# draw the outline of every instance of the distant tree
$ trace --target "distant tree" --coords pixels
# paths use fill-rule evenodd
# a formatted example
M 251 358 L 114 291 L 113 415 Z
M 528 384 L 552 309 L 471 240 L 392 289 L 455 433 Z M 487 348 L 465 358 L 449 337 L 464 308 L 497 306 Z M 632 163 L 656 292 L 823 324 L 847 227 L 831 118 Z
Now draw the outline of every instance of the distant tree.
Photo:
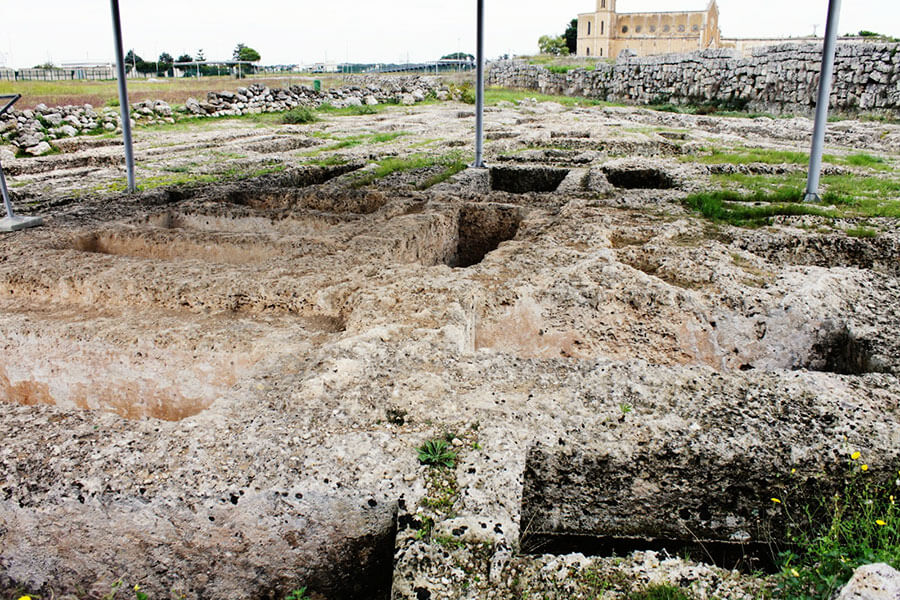
M 39 69 L 56 69 L 57 67 L 51 61 L 47 61 L 47 62 L 35 66 L 34 68 Z
M 566 42 L 563 36 L 553 36 L 545 35 L 540 37 L 538 41 L 540 52 L 543 54 L 560 55 L 564 55 L 568 54 L 568 49 L 566 45 Z
M 865 30 L 861 30 L 858 34 L 859 37 L 881 37 L 881 34 L 880 34 L 876 32 Z
M 160 66 L 169 65 L 174 62 L 173 58 L 168 52 L 164 52 L 159 55 L 158 61 Z
M 177 62 L 193 62 L 194 59 L 191 55 L 183 54 L 182 55 L 178 57 Z
M 201 62 L 206 60 L 205 53 L 204 55 L 204 51 L 202 48 L 197 51 L 196 58 L 196 60 Z
M 464 60 L 472 62 L 476 59 L 472 54 L 468 54 L 463 52 L 456 52 L 441 57 L 442 60 Z
M 570 22 L 563 35 L 565 39 L 566 45 L 570 54 L 577 54 L 577 29 L 578 21 L 576 17 Z
M 137 62 L 143 62 L 143 59 L 135 53 L 133 49 L 128 51 L 124 58 L 124 62 L 129 65 L 136 65 Z
M 242 43 L 238 43 L 233 52 L 233 60 L 240 61 L 256 62 L 261 60 L 260 54 L 254 49 L 249 47 Z

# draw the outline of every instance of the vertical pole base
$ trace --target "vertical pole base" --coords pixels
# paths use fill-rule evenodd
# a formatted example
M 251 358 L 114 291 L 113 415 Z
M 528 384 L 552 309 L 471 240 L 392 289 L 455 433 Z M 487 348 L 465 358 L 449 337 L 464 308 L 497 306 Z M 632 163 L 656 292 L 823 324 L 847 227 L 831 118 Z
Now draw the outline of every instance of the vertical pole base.
M 0 232 L 11 232 L 33 227 L 39 226 L 43 224 L 43 219 L 40 217 L 14 216 L 8 216 L 0 219 Z
M 804 196 L 802 203 L 810 202 L 817 203 L 821 202 L 821 197 L 817 193 L 813 193 L 807 192 Z

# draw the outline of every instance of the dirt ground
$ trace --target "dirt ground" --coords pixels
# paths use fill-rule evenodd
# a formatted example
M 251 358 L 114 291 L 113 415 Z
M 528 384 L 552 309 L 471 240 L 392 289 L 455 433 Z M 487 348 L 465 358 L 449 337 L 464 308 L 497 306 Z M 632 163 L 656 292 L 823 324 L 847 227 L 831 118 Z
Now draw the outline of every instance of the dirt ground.
M 900 228 L 894 216 L 780 216 L 758 229 L 711 222 L 683 205 L 685 195 L 746 176 L 798 178 L 804 164 L 706 161 L 709 150 L 805 151 L 812 125 L 808 119 L 722 118 L 526 101 L 491 106 L 486 115 L 486 169 L 468 169 L 426 188 L 452 160 L 471 160 L 474 119 L 469 105 L 442 102 L 292 126 L 244 118 L 136 131 L 138 194 L 124 195 L 122 145 L 114 136 L 61 141 L 60 155 L 3 161 L 17 211 L 43 216 L 45 226 L 0 237 L 0 422 L 8 440 L 0 449 L 0 589 L 99 598 L 119 581 L 149 590 L 153 597 L 222 598 L 279 597 L 306 585 L 314 597 L 345 598 L 381 598 L 620 598 L 649 585 L 670 583 L 696 598 L 757 598 L 773 585 L 760 562 L 742 571 L 680 552 L 694 541 L 772 545 L 762 532 L 781 518 L 771 503 L 792 471 L 822 491 L 849 451 L 862 450 L 876 475 L 896 472 L 900 457 L 900 321 Z M 827 175 L 893 181 L 900 147 L 900 125 L 842 120 L 829 129 Z M 356 547 L 367 558 L 378 519 L 388 519 L 388 559 L 360 559 L 358 575 L 322 549 Z M 416 448 L 439 437 L 458 455 L 451 469 L 422 465 Z M 843 160 L 862 151 L 878 159 L 878 170 Z M 388 158 L 410 166 L 379 177 Z

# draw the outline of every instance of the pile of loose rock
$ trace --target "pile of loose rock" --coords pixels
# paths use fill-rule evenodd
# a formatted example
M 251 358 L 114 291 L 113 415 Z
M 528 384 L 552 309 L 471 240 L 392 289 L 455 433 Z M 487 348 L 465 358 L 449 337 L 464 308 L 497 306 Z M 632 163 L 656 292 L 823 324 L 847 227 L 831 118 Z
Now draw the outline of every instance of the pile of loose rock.
M 337 108 L 388 103 L 411 105 L 431 97 L 447 100 L 452 92 L 436 77 L 414 77 L 360 78 L 353 84 L 325 91 L 317 91 L 309 87 L 293 85 L 286 89 L 268 87 L 259 83 L 239 88 L 235 91 L 209 92 L 203 102 L 189 97 L 184 106 L 173 107 L 161 100 L 150 100 L 132 103 L 132 124 L 175 123 L 176 112 L 193 117 L 221 117 L 286 111 L 299 106 L 314 107 L 329 104 Z M 52 152 L 52 140 L 80 135 L 121 131 L 120 110 L 116 107 L 105 107 L 96 111 L 91 105 L 51 107 L 40 104 L 32 110 L 12 111 L 0 117 L 0 142 L 11 143 L 21 153 L 37 156 Z

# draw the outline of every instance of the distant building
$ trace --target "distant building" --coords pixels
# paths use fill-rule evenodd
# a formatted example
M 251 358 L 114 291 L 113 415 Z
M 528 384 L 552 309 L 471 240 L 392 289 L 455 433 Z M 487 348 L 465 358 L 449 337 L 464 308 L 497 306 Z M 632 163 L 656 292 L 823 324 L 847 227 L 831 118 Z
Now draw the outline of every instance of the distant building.
M 722 47 L 719 25 L 719 11 L 716 0 L 711 0 L 705 10 L 699 11 L 629 13 L 616 13 L 616 0 L 597 0 L 596 12 L 578 15 L 577 55 L 582 56 L 615 57 L 623 50 L 629 50 L 641 56 L 655 54 L 687 52 Z

